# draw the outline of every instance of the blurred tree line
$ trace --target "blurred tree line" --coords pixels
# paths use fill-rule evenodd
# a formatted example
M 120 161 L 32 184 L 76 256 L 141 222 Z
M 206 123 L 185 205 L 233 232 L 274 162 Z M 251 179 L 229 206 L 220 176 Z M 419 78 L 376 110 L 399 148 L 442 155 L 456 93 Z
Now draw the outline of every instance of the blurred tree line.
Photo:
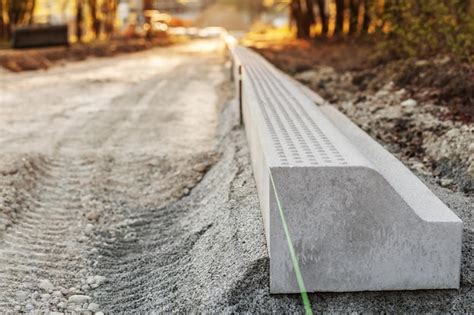
M 474 0 L 290 0 L 289 6 L 292 23 L 296 29 L 297 38 L 308 38 L 317 37 L 322 38 L 339 37 L 350 38 L 376 36 L 381 47 L 387 52 L 397 57 L 418 56 L 425 56 L 438 53 L 452 53 L 464 57 L 471 57 L 474 53 Z
M 85 32 L 86 26 L 86 19 L 91 21 L 90 28 L 95 38 L 99 38 L 102 35 L 109 36 L 113 33 L 116 13 L 119 0 L 56 0 L 56 4 L 60 6 L 62 12 L 65 16 L 66 8 L 71 5 L 73 8 L 73 13 L 76 23 L 75 32 L 76 38 L 80 41 Z M 35 0 L 0 0 L 0 39 L 7 40 L 10 38 L 13 28 L 17 26 L 22 26 L 34 24 L 34 12 L 37 4 Z

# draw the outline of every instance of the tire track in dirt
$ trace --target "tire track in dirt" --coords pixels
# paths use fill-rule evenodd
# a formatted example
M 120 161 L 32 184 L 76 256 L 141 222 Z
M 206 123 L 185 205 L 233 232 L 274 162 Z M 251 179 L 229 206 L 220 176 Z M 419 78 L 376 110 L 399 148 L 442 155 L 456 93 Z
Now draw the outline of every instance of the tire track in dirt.
M 136 71 L 138 77 L 143 77 L 142 71 L 148 72 L 144 79 L 115 78 L 125 89 L 118 94 L 115 81 L 101 80 L 101 75 L 110 76 L 110 62 L 106 71 L 84 64 L 85 70 L 78 66 L 78 75 L 58 70 L 58 75 L 48 75 L 58 87 L 56 92 L 44 83 L 40 73 L 27 79 L 37 83 L 38 95 L 45 96 L 52 92 L 53 103 L 42 98 L 31 110 L 26 104 L 7 103 L 3 118 L 10 131 L 0 136 L 0 214 L 0 311 L 30 312 L 99 310 L 109 306 L 96 304 L 102 288 L 113 279 L 107 271 L 98 267 L 103 255 L 96 255 L 100 248 L 104 256 L 115 257 L 116 262 L 109 270 L 121 272 L 121 255 L 127 255 L 131 249 L 116 240 L 123 239 L 132 244 L 141 242 L 129 225 L 136 221 L 140 212 L 144 222 L 159 215 L 153 211 L 189 194 L 191 189 L 202 179 L 204 173 L 218 158 L 214 152 L 215 130 L 217 122 L 216 104 L 218 100 L 216 88 L 223 82 L 221 45 L 211 44 L 210 50 L 203 52 L 187 44 L 164 51 L 156 50 L 158 58 L 151 53 L 136 55 L 137 70 L 129 69 L 135 60 L 128 57 L 124 65 L 118 63 L 115 73 L 120 75 L 120 67 L 126 67 L 125 72 Z M 176 66 L 151 75 L 154 61 L 160 67 L 169 59 Z M 17 79 L 6 84 L 8 89 L 19 90 L 24 83 Z M 164 228 L 176 223 L 165 215 L 160 224 Z M 88 86 L 95 93 L 100 102 L 94 103 L 95 98 L 87 94 Z M 25 90 L 25 100 L 30 101 L 36 95 Z
M 31 194 L 30 207 L 24 207 L 21 219 L 9 229 L 5 233 L 0 240 L 0 294 L 0 307 L 14 307 L 17 303 L 19 297 L 25 301 L 38 290 L 37 286 L 40 279 L 53 280 L 56 287 L 63 290 L 76 286 L 79 282 L 78 266 L 84 265 L 83 253 L 80 247 L 75 245 L 67 235 L 81 235 L 81 226 L 77 223 L 82 215 L 80 194 L 70 194 L 71 191 L 81 192 L 81 183 L 87 182 L 90 165 L 84 164 L 82 160 L 69 157 L 63 157 L 50 160 L 42 165 L 42 175 Z M 56 304 L 66 300 L 62 292 L 52 304 Z M 23 310 L 30 311 L 33 305 L 26 303 Z M 45 294 L 51 294 L 53 290 L 48 290 Z

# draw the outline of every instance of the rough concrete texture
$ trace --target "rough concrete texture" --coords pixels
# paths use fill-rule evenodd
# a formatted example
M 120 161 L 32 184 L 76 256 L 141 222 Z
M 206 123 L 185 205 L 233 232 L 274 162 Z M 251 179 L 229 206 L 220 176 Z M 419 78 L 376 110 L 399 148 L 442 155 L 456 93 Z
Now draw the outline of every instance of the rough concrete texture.
M 279 199 L 296 253 L 306 288 L 309 292 L 326 291 L 409 290 L 417 289 L 458 288 L 461 257 L 462 222 L 411 172 L 355 125 L 345 133 L 337 129 L 348 125 L 351 121 L 330 120 L 297 85 L 257 55 L 239 46 L 233 50 L 237 65 L 242 64 L 242 99 L 244 119 L 265 226 L 270 258 L 270 288 L 272 293 L 295 293 L 299 290 L 288 248 L 276 195 Z M 270 171 L 275 183 L 276 192 L 270 183 Z

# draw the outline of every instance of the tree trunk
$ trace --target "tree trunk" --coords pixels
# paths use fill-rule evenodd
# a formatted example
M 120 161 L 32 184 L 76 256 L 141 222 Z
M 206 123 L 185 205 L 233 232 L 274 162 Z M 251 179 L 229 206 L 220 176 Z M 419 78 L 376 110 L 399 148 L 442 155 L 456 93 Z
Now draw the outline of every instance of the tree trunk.
M 315 20 L 313 8 L 313 0 L 292 0 L 290 7 L 290 11 L 292 19 L 296 25 L 297 31 L 297 38 L 310 38 L 311 34 L 311 26 Z
M 314 12 L 314 0 L 306 0 L 306 15 L 310 26 L 314 24 L 316 22 L 316 18 Z
M 373 1 L 371 0 L 364 0 L 364 14 L 363 19 L 362 32 L 364 33 L 368 33 L 368 31 L 371 21 L 371 8 Z
M 101 22 L 98 16 L 97 0 L 88 0 L 89 7 L 91 12 L 92 24 L 92 28 L 94 35 L 95 38 L 98 38 L 100 34 L 100 30 Z
M 4 0 L 0 0 L 0 39 L 6 39 L 6 24 L 7 24 L 5 20 L 5 2 Z
M 329 19 L 327 15 L 326 9 L 325 0 L 317 0 L 319 11 L 320 18 L 322 26 L 322 34 L 323 36 L 327 36 L 329 27 L 328 28 L 329 23 Z
M 9 15 L 10 24 L 13 26 L 18 25 L 22 19 L 23 14 L 24 10 L 24 1 L 17 1 L 19 0 L 10 2 L 8 9 Z
M 117 0 L 108 0 L 104 3 L 106 10 L 105 8 L 106 14 L 105 29 L 105 33 L 106 33 L 108 37 L 112 36 L 114 29 L 114 24 L 116 16 L 117 4 Z
M 359 15 L 360 9 L 359 11 L 360 5 L 359 0 L 350 0 L 350 23 L 349 34 L 353 35 L 357 33 L 358 29 L 358 21 Z
M 152 10 L 153 8 L 153 1 L 151 0 L 142 0 L 144 1 L 143 4 L 143 9 L 146 10 Z
M 334 34 L 337 35 L 343 32 L 344 18 L 344 9 L 345 5 L 344 0 L 336 0 L 336 21 Z
M 297 36 L 297 38 L 301 38 L 302 36 L 301 11 L 300 3 L 299 0 L 292 0 L 290 4 L 290 11 L 291 19 L 296 26 Z
M 35 0 L 17 0 L 13 2 L 14 8 L 14 9 L 17 13 L 16 14 L 15 21 L 16 19 L 15 25 L 25 25 L 32 24 L 33 20 L 33 14 L 35 6 Z
M 83 31 L 83 1 L 81 0 L 77 0 L 76 5 L 76 35 L 78 42 L 81 42 L 82 41 Z

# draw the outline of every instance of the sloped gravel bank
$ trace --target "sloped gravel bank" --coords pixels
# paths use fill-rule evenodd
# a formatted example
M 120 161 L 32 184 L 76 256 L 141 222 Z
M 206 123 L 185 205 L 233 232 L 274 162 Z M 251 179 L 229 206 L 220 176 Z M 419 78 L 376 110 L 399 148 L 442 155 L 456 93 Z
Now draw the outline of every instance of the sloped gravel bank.
M 228 107 L 223 116 L 219 151 L 221 158 L 208 172 L 200 183 L 185 197 L 161 208 L 151 209 L 139 209 L 126 220 L 127 229 L 111 242 L 96 243 L 96 255 L 91 256 L 100 274 L 106 274 L 110 281 L 96 295 L 96 299 L 112 313 L 131 312 L 207 312 L 214 313 L 230 312 L 245 313 L 304 313 L 300 295 L 269 295 L 269 259 L 267 254 L 262 222 L 244 133 L 241 127 L 235 125 L 236 108 Z M 313 309 L 317 312 L 362 312 L 469 313 L 473 311 L 474 293 L 473 286 L 474 280 L 472 247 L 474 240 L 472 213 L 473 199 L 438 186 L 432 178 L 418 174 L 433 191 L 465 222 L 462 271 L 462 284 L 460 290 L 445 290 L 310 294 Z

